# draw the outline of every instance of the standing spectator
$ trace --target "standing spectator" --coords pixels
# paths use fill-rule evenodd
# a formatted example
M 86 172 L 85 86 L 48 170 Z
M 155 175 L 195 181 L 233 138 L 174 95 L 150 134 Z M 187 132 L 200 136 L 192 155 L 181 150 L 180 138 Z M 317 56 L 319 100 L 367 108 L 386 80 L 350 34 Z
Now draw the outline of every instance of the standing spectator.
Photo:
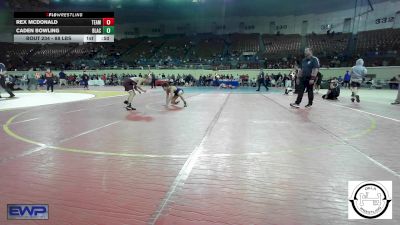
M 319 59 L 313 55 L 311 48 L 306 48 L 305 51 L 305 57 L 302 62 L 301 67 L 298 73 L 297 82 L 299 87 L 298 90 L 298 95 L 295 103 L 291 103 L 290 106 L 297 108 L 299 108 L 299 104 L 301 103 L 304 93 L 304 92 L 307 88 L 308 96 L 308 104 L 304 107 L 309 108 L 312 106 L 314 97 L 313 88 L 320 66 Z
M 349 72 L 350 71 L 346 71 L 346 74 L 344 75 L 343 84 L 344 88 L 350 88 L 350 82 L 351 76 Z
M 290 75 L 292 79 L 292 86 L 294 86 L 294 93 L 297 94 L 298 92 L 299 87 L 298 80 L 298 76 L 299 70 L 300 72 L 299 66 L 301 66 L 299 61 L 296 60 L 296 62 L 293 69 L 294 69 L 290 74 Z
M 89 80 L 89 76 L 86 72 L 86 71 L 85 69 L 82 76 L 82 80 L 84 85 L 84 89 L 89 90 L 88 85 Z
M 103 74 L 101 78 L 101 79 L 104 83 L 104 86 L 106 84 L 106 80 L 107 80 L 106 74 Z
M 320 87 L 322 80 L 323 76 L 318 70 L 317 76 L 317 80 L 316 80 L 314 88 L 315 88 L 315 92 L 317 95 L 320 89 Z
M 52 92 L 54 92 L 54 74 L 50 71 L 52 70 L 48 69 L 47 70 L 45 74 L 46 83 L 47 87 L 47 92 L 49 92 L 51 88 L 51 93 Z
M 154 73 L 152 71 L 151 73 L 151 88 L 156 88 L 156 78 Z
M 266 84 L 265 75 L 263 69 L 261 68 L 259 73 L 257 81 L 258 83 L 258 89 L 255 91 L 260 91 L 261 83 L 266 89 L 267 92 L 268 90 L 268 88 Z
M 28 74 L 24 74 L 21 80 L 21 88 L 24 88 L 28 86 Z
M 66 77 L 68 76 L 64 73 L 63 69 L 59 74 L 59 87 L 61 87 L 64 83 L 64 86 L 67 86 L 67 82 Z

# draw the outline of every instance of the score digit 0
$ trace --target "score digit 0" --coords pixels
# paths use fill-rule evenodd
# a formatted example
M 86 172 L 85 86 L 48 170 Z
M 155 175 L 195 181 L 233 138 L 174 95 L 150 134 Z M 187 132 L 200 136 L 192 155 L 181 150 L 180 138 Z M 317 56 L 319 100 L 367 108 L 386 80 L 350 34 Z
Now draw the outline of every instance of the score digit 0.
M 103 26 L 103 34 L 114 34 L 114 26 Z
M 103 26 L 114 26 L 114 18 L 103 18 Z

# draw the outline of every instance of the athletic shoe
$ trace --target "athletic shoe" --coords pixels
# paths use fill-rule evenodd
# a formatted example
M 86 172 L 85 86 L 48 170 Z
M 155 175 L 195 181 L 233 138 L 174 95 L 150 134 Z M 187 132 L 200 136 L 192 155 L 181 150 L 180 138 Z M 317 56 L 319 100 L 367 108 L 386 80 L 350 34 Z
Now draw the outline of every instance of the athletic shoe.
M 312 104 L 308 104 L 304 107 L 307 108 L 311 108 L 312 106 Z
M 390 104 L 395 105 L 400 104 L 400 102 L 396 101 Z
M 257 90 L 255 91 L 259 91 L 261 90 Z
M 180 103 L 180 101 L 177 101 L 173 103 L 172 104 L 176 105 Z
M 352 97 L 351 100 L 353 102 L 356 100 Z
M 184 107 L 187 107 L 187 103 L 185 101 L 184 103 Z
M 14 94 L 9 97 L 10 98 L 14 98 L 16 96 Z
M 357 104 L 358 103 L 360 103 L 360 99 L 359 95 L 354 96 L 356 97 Z
M 136 110 L 136 108 L 131 107 L 133 106 L 128 106 L 125 108 L 129 111 L 130 110 Z
M 125 99 L 124 104 L 128 105 L 128 101 L 126 100 Z
M 299 104 L 295 103 L 290 103 L 290 106 L 295 108 L 299 108 L 300 107 Z

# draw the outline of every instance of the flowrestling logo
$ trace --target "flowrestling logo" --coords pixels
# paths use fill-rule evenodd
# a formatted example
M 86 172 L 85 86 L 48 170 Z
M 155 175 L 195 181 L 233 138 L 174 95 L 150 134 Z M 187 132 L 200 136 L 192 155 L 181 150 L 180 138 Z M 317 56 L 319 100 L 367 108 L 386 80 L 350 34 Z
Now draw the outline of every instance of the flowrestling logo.
M 10 220 L 47 220 L 49 217 L 49 208 L 47 204 L 8 204 L 7 207 L 7 219 Z
M 348 219 L 392 219 L 392 181 L 349 181 L 348 184 L 349 201 L 348 204 Z

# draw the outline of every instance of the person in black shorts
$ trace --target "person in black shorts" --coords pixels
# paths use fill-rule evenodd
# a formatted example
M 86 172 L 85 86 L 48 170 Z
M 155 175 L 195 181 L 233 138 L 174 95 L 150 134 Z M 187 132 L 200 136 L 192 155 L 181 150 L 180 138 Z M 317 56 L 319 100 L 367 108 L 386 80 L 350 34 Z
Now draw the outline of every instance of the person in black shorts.
M 358 91 L 361 86 L 362 81 L 363 83 L 364 78 L 367 73 L 367 69 L 364 66 L 364 60 L 360 58 L 356 61 L 356 65 L 351 69 L 351 84 L 350 82 L 352 94 L 351 97 L 351 101 L 353 102 L 355 101 L 359 103 L 360 101 L 360 96 L 358 95 Z
M 310 48 L 306 48 L 305 51 L 305 57 L 302 62 L 298 72 L 297 77 L 296 85 L 298 85 L 298 95 L 296 100 L 295 103 L 292 103 L 289 105 L 295 108 L 299 108 L 304 94 L 304 92 L 307 88 L 308 96 L 308 104 L 304 107 L 309 108 L 312 106 L 314 97 L 313 88 L 320 66 L 319 60 L 317 57 L 313 56 L 312 50 Z
M 54 92 L 54 76 L 53 71 L 52 73 L 50 69 L 47 69 L 47 70 L 45 74 L 46 83 L 47 87 L 47 92 L 50 92 L 51 89 L 51 92 Z
M 143 85 L 146 79 L 141 77 L 128 77 L 124 79 L 123 84 L 125 91 L 127 91 L 129 95 L 127 100 L 123 102 L 126 104 L 126 109 L 129 110 L 135 110 L 137 109 L 132 107 L 132 103 L 133 99 L 136 94 L 135 91 L 139 92 L 137 93 L 147 92 L 141 86 Z
M 135 86 L 138 84 L 135 81 L 128 77 L 124 79 L 123 84 L 125 91 L 127 91 L 129 95 L 127 100 L 124 102 L 127 106 L 126 107 L 127 110 L 136 110 L 136 108 L 133 108 L 131 104 L 133 99 L 135 95 L 135 90 L 134 92 Z

